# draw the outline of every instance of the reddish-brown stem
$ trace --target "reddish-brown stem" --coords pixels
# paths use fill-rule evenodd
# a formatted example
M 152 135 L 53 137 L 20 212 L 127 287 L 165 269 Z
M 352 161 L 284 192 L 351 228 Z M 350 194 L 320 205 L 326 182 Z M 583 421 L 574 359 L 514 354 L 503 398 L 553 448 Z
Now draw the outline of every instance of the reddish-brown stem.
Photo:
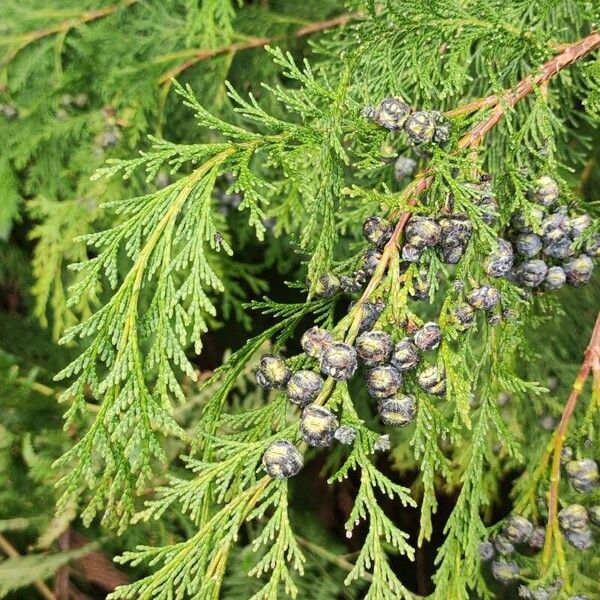
M 243 50 L 255 48 L 292 38 L 298 38 L 329 29 L 346 25 L 350 21 L 360 18 L 360 13 L 353 13 L 306 25 L 300 28 L 290 35 L 281 35 L 270 37 L 256 37 L 240 42 L 233 43 L 219 48 L 213 48 L 199 49 L 194 56 L 164 73 L 158 80 L 160 84 L 168 84 L 172 78 L 176 78 L 179 74 L 198 63 L 221 55 L 228 54 Z M 497 96 L 490 96 L 472 102 L 447 113 L 448 117 L 471 112 L 485 106 L 491 106 L 497 102 Z M 550 47 L 556 51 L 562 51 L 570 46 L 566 44 L 550 43 Z
M 346 339 L 347 343 L 352 343 L 358 331 L 362 315 L 362 307 L 379 284 L 391 259 L 393 252 L 395 252 L 400 244 L 401 235 L 407 222 L 410 220 L 411 212 L 405 212 L 400 215 L 391 237 L 383 249 L 381 258 L 375 271 L 363 293 L 355 305 L 356 311 L 348 332 Z M 424 171 L 416 177 L 414 181 L 404 193 L 409 198 L 407 204 L 413 207 L 416 203 L 420 193 L 428 188 L 432 181 L 432 177 L 428 175 L 428 171 Z
M 287 35 L 281 35 L 270 37 L 254 37 L 244 41 L 231 44 L 217 48 L 199 49 L 197 53 L 191 58 L 172 68 L 163 74 L 158 80 L 159 84 L 168 84 L 172 79 L 177 77 L 184 71 L 201 61 L 210 59 L 222 55 L 234 53 L 243 50 L 262 47 L 277 42 L 292 38 L 300 38 L 329 29 L 340 27 L 357 18 L 358 14 L 348 14 L 326 20 L 309 24 L 298 29 L 291 34 Z
M 559 423 L 553 437 L 552 465 L 551 467 L 550 486 L 548 494 L 548 518 L 542 562 L 544 568 L 548 566 L 551 556 L 553 544 L 552 543 L 554 538 L 558 544 L 559 538 L 559 532 L 557 519 L 558 501 L 558 494 L 560 478 L 561 454 L 569 423 L 590 372 L 594 371 L 594 378 L 597 382 L 600 372 L 600 313 L 599 311 L 590 341 L 584 354 L 584 359 L 564 409 Z
M 495 106 L 488 118 L 473 126 L 458 142 L 458 149 L 474 148 L 478 146 L 485 135 L 500 121 L 508 107 L 513 107 L 536 87 L 545 84 L 563 69 L 579 60 L 600 46 L 600 32 L 595 32 L 575 43 L 567 46 L 556 56 L 542 65 L 537 75 L 530 75 L 517 84 L 515 88 L 508 90 L 501 96 L 490 96 L 468 104 L 447 114 L 457 115 L 461 109 L 469 108 L 466 112 L 471 112 L 485 106 Z M 391 238 L 384 248 L 377 268 L 361 297 L 356 304 L 356 312 L 349 329 L 347 341 L 353 341 L 358 329 L 362 315 L 362 307 L 380 283 L 393 253 L 399 245 L 402 233 L 411 216 L 411 212 L 405 212 L 400 215 Z M 422 192 L 429 188 L 433 180 L 430 169 L 426 169 L 417 175 L 414 181 L 403 193 L 403 197 L 407 199 L 408 206 L 414 206 Z
M 498 101 L 498 95 L 490 95 L 488 96 L 471 101 L 448 111 L 444 112 L 444 115 L 451 118 L 465 114 L 469 114 L 486 107 L 494 106 Z
M 126 8 L 138 2 L 140 0 L 124 0 L 123 2 L 107 6 L 96 10 L 86 11 L 74 18 L 68 19 L 50 27 L 30 32 L 22 35 L 19 46 L 3 60 L 3 64 L 8 64 L 23 48 L 36 41 L 57 33 L 64 33 L 75 27 L 91 22 L 112 14 L 121 9 Z
M 501 117 L 506 107 L 512 107 L 531 92 L 535 87 L 544 85 L 555 75 L 567 66 L 574 63 L 600 46 L 600 32 L 594 32 L 573 45 L 560 45 L 561 52 L 544 64 L 537 75 L 531 75 L 521 81 L 516 88 L 506 91 L 500 96 L 502 103 L 497 95 L 492 95 L 475 100 L 457 108 L 446 112 L 446 116 L 453 117 L 474 112 L 482 108 L 495 107 L 493 112 L 489 119 L 482 123 L 482 128 L 487 127 L 483 131 L 483 135 L 492 128 Z
M 467 136 L 460 141 L 459 146 L 463 148 L 471 146 L 476 140 L 485 136 L 497 123 L 502 117 L 508 108 L 512 108 L 535 88 L 544 84 L 566 67 L 574 63 L 591 52 L 600 47 L 600 32 L 594 32 L 575 44 L 569 46 L 559 54 L 544 64 L 537 75 L 531 75 L 522 80 L 514 89 L 507 92 L 502 96 L 501 101 L 497 101 L 492 112 L 486 120 L 475 126 Z

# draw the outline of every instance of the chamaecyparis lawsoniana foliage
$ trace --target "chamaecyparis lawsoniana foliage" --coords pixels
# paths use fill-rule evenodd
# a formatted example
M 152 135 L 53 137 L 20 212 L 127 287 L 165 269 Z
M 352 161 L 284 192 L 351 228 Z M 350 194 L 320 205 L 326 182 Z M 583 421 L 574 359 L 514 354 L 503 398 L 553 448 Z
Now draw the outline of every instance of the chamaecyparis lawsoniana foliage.
M 5 0 L 0 7 L 0 215 L 3 346 L 0 355 L 0 381 L 6 401 L 0 420 L 2 466 L 10 476 L 1 489 L 0 533 L 32 556 L 13 559 L 31 584 L 57 570 L 57 586 L 78 585 L 62 567 L 70 558 L 69 534 L 84 524 L 92 541 L 115 529 L 122 536 L 103 547 L 125 570 L 90 597 L 145 599 L 408 598 L 598 597 L 600 498 L 592 460 L 600 460 L 598 390 L 584 388 L 572 418 L 559 425 L 598 307 L 599 283 L 584 272 L 597 253 L 600 97 L 600 6 L 590 1 L 306 1 L 125 0 L 112 4 L 89 0 Z M 313 325 L 332 333 L 324 351 L 302 352 L 301 335 Z M 15 578 L 3 574 L 0 562 L 0 588 L 17 595 Z M 278 480 L 273 461 L 296 476 Z M 61 432 L 57 397 L 66 409 L 66 426 Z M 565 445 L 563 467 L 551 457 Z M 276 462 L 282 447 L 289 461 Z

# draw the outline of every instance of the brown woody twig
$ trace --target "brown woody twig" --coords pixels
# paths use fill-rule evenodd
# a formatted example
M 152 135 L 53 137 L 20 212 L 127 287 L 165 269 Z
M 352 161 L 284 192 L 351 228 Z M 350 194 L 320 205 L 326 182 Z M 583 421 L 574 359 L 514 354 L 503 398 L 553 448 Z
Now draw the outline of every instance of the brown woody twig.
M 451 117 L 472 113 L 479 109 L 494 106 L 494 112 L 486 124 L 487 129 L 483 133 L 489 131 L 501 117 L 505 110 L 504 104 L 508 107 L 512 107 L 531 92 L 534 88 L 543 85 L 564 68 L 576 62 L 600 46 L 600 32 L 594 32 L 578 42 L 570 45 L 560 45 L 561 52 L 543 65 L 537 75 L 531 75 L 522 80 L 514 90 L 507 90 L 500 97 L 493 95 L 478 99 L 452 110 L 446 112 L 445 115 Z
M 542 563 L 544 570 L 548 567 L 552 553 L 554 539 L 559 560 L 562 556 L 561 539 L 557 517 L 558 503 L 558 493 L 560 478 L 561 454 L 569 423 L 590 372 L 593 372 L 594 386 L 600 387 L 600 313 L 599 311 L 590 341 L 586 349 L 583 362 L 563 411 L 561 419 L 552 439 L 552 462 L 550 480 L 550 486 L 548 494 L 548 517 L 545 542 L 542 558 Z
M 21 43 L 2 60 L 2 64 L 9 64 L 19 52 L 27 46 L 34 42 L 54 34 L 60 33 L 64 34 L 73 28 L 99 19 L 112 14 L 121 9 L 126 8 L 138 2 L 140 0 L 123 0 L 123 2 L 111 5 L 95 10 L 87 11 L 83 12 L 75 18 L 65 20 L 53 26 L 30 32 L 24 34 L 17 39 Z
M 165 72 L 158 80 L 159 84 L 169 84 L 172 79 L 177 77 L 184 71 L 193 66 L 199 62 L 223 55 L 230 54 L 243 50 L 262 47 L 277 42 L 292 38 L 301 38 L 319 32 L 338 27 L 342 27 L 359 16 L 358 14 L 348 14 L 322 21 L 309 24 L 298 29 L 289 35 L 281 35 L 270 37 L 254 37 L 242 42 L 238 42 L 217 48 L 213 48 L 199 49 L 193 57 Z
M 503 116 L 507 108 L 512 108 L 536 88 L 545 84 L 562 70 L 581 59 L 591 52 L 600 47 L 600 32 L 594 32 L 578 42 L 567 47 L 559 54 L 544 64 L 537 75 L 531 75 L 522 80 L 514 89 L 506 92 L 500 100 L 496 100 L 493 111 L 487 119 L 472 129 L 470 133 L 460 141 L 459 147 L 463 148 L 471 146 L 473 142 L 487 134 Z M 484 102 L 489 102 L 489 99 L 484 99 Z
M 484 136 L 497 125 L 508 109 L 513 107 L 537 87 L 545 84 L 562 70 L 600 47 L 600 32 L 594 32 L 578 42 L 567 46 L 558 54 L 543 65 L 537 75 L 530 75 L 517 84 L 515 88 L 507 90 L 502 96 L 493 95 L 474 101 L 444 114 L 451 116 L 472 112 L 481 108 L 494 106 L 491 114 L 484 120 L 474 126 L 458 143 L 458 149 L 474 148 L 479 145 Z M 400 215 L 391 238 L 384 248 L 377 268 L 363 294 L 356 304 L 356 313 L 351 325 L 347 341 L 352 341 L 358 329 L 362 314 L 362 307 L 379 284 L 393 253 L 398 247 L 403 230 L 411 216 L 411 212 L 405 212 Z M 409 206 L 414 206 L 418 199 L 419 194 L 429 188 L 433 180 L 430 169 L 426 169 L 417 175 L 414 181 L 402 192 Z

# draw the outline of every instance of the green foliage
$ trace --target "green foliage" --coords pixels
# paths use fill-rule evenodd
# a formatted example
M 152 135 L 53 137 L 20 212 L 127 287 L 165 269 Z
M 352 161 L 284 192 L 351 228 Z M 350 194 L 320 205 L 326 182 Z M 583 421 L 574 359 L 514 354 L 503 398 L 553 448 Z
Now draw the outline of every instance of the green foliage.
M 0 181 L 1 183 L 0 194 L 3 199 L 2 207 L 0 210 L 0 237 L 4 242 L 8 239 L 12 226 L 13 220 L 15 220 L 19 209 L 19 204 L 21 199 L 18 193 L 17 182 L 11 168 L 4 159 L 0 164 Z
M 505 313 L 495 327 L 482 313 L 465 333 L 452 316 L 468 289 L 489 281 L 482 263 L 518 211 L 532 217 L 531 179 L 546 173 L 559 182 L 564 203 L 598 218 L 600 70 L 597 54 L 568 65 L 512 108 L 504 100 L 468 103 L 513 88 L 571 43 L 589 34 L 600 20 L 599 6 L 586 0 L 502 1 L 307 1 L 127 0 L 110 4 L 87 0 L 5 0 L 0 7 L 0 322 L 6 334 L 0 344 L 0 466 L 9 476 L 0 486 L 0 526 L 25 555 L 0 562 L 0 596 L 47 577 L 85 551 L 60 550 L 63 533 L 83 523 L 94 540 L 114 529 L 123 536 L 104 547 L 133 576 L 109 598 L 180 600 L 187 598 L 365 598 L 379 600 L 425 596 L 456 599 L 504 597 L 479 559 L 479 545 L 513 509 L 543 523 L 549 480 L 542 455 L 553 430 L 578 369 L 597 305 L 598 284 L 550 295 L 530 294 L 507 280 L 496 280 Z M 426 393 L 408 373 L 403 385 L 419 406 L 414 424 L 394 431 L 377 423 L 373 401 L 358 384 L 327 379 L 317 400 L 357 433 L 354 443 L 324 453 L 302 446 L 297 410 L 287 402 L 285 391 L 257 389 L 253 375 L 261 353 L 284 353 L 291 368 L 317 370 L 317 360 L 298 353 L 299 335 L 314 323 L 352 344 L 368 300 L 386 304 L 376 323 L 397 341 L 430 319 L 439 322 L 444 338 L 435 358 L 423 359 L 445 372 L 447 392 L 439 398 Z M 404 264 L 396 246 L 387 248 L 364 293 L 319 298 L 315 288 L 322 273 L 350 276 L 362 262 L 361 224 L 367 216 L 437 215 L 450 212 L 468 215 L 474 234 L 459 265 L 447 265 L 429 249 L 417 264 Z M 397 94 L 417 109 L 445 111 L 452 124 L 449 145 L 415 153 L 405 134 L 386 131 L 364 116 L 362 108 Z M 532 586 L 559 573 L 565 578 L 565 593 L 591 591 L 596 564 L 569 549 L 546 566 L 536 554 L 523 559 L 521 583 Z M 579 456 L 598 456 L 599 396 L 585 389 L 566 439 Z M 301 447 L 305 463 L 303 472 L 291 481 L 271 480 L 260 463 L 267 446 L 282 438 Z M 498 224 L 489 223 L 475 181 L 489 172 L 499 204 Z M 391 163 L 397 155 L 415 155 L 420 173 L 415 182 L 396 181 Z M 414 299 L 421 279 L 431 281 L 426 301 Z M 418 551 L 436 559 L 406 570 Z M 488 136 L 473 136 L 501 108 Z M 575 493 L 562 482 L 560 501 L 577 501 Z
M 286 75 L 303 83 L 307 91 L 272 89 L 273 93 L 303 118 L 309 117 L 317 103 L 333 102 L 332 108 L 314 124 L 298 125 L 269 116 L 251 96 L 248 102 L 231 90 L 231 96 L 243 117 L 269 127 L 269 133 L 258 134 L 212 117 L 195 99 L 190 88 L 177 87 L 187 106 L 193 108 L 199 126 L 220 130 L 226 141 L 185 146 L 158 141 L 153 150 L 132 161 L 114 160 L 98 174 L 131 176 L 135 169 L 143 167 L 150 182 L 166 162 L 174 173 L 188 163 L 203 165 L 159 191 L 124 201 L 115 201 L 104 206 L 122 216 L 114 228 L 81 237 L 98 252 L 89 261 L 72 265 L 81 277 L 73 287 L 69 305 L 79 304 L 105 280 L 115 291 L 110 300 L 86 320 L 68 330 L 62 340 L 66 344 L 78 338 L 91 338 L 83 354 L 59 374 L 58 378 L 77 377 L 63 396 L 73 403 L 67 414 L 67 424 L 85 411 L 85 396 L 89 385 L 96 396 L 105 398 L 91 431 L 60 461 L 59 466 L 77 460 L 77 467 L 65 478 L 66 493 L 61 502 L 67 502 L 76 492 L 81 481 L 97 490 L 84 516 L 87 522 L 95 516 L 98 506 L 108 501 L 107 522 L 124 527 L 133 510 L 132 494 L 149 483 L 152 459 L 165 460 L 156 436 L 159 431 L 167 435 L 183 435 L 170 415 L 170 395 L 183 402 L 174 367 L 193 379 L 196 375 L 184 352 L 192 341 L 197 354 L 201 351 L 201 335 L 207 331 L 207 318 L 216 316 L 216 307 L 208 296 L 226 289 L 210 256 L 222 251 L 231 256 L 232 251 L 213 211 L 213 190 L 218 177 L 230 172 L 236 176 L 235 188 L 245 191 L 238 210 L 248 210 L 248 223 L 260 241 L 264 234 L 266 195 L 276 187 L 251 169 L 255 155 L 266 152 L 283 172 L 299 172 L 298 160 L 305 168 L 307 159 L 322 165 L 323 150 L 343 152 L 331 124 L 343 116 L 344 80 L 337 91 L 317 83 L 308 65 L 301 71 L 289 56 L 275 51 L 275 61 L 283 66 Z M 308 274 L 321 272 L 328 262 L 336 235 L 334 221 L 313 210 L 302 234 L 301 248 L 307 248 L 318 230 Z M 340 177 L 331 173 L 312 186 L 304 184 L 301 193 L 320 206 L 325 202 L 332 217 Z M 92 467 L 94 456 L 101 456 L 105 464 L 103 479 L 98 482 Z M 123 278 L 119 278 L 118 262 L 123 253 L 131 266 Z M 113 417 L 123 415 L 118 424 Z
M 80 549 L 68 552 L 62 552 L 57 554 L 39 555 L 32 554 L 24 557 L 9 558 L 0 562 L 0 597 L 5 597 L 12 592 L 20 588 L 28 585 L 37 580 L 44 580 L 49 578 L 61 567 L 70 561 L 78 558 L 90 552 L 91 548 L 86 547 Z

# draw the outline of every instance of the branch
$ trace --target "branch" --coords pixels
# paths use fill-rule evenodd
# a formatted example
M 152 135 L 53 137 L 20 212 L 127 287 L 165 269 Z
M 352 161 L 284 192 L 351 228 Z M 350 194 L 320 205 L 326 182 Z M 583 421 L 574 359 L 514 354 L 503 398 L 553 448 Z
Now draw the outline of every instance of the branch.
M 599 311 L 590 341 L 584 354 L 584 359 L 564 409 L 558 426 L 553 436 L 551 444 L 552 450 L 552 463 L 550 480 L 547 529 L 542 559 L 543 570 L 547 568 L 551 557 L 553 537 L 555 539 L 558 556 L 562 557 L 561 541 L 557 517 L 558 501 L 558 491 L 560 479 L 561 454 L 569 423 L 590 372 L 593 371 L 594 385 L 598 387 L 600 372 L 600 313 Z
M 494 106 L 493 110 L 487 119 L 475 125 L 458 143 L 458 149 L 464 149 L 478 146 L 484 136 L 495 127 L 505 114 L 507 109 L 513 107 L 533 91 L 535 87 L 545 84 L 562 70 L 581 59 L 591 52 L 600 47 L 600 32 L 594 32 L 581 40 L 565 48 L 556 56 L 544 64 L 537 75 L 530 75 L 517 84 L 515 88 L 507 90 L 502 96 L 492 95 L 465 105 L 445 114 L 451 116 L 471 112 L 487 106 Z M 404 212 L 399 218 L 391 238 L 384 248 L 381 259 L 373 276 L 361 297 L 355 305 L 357 309 L 346 341 L 352 342 L 358 330 L 362 312 L 361 308 L 379 284 L 393 253 L 398 247 L 403 230 L 411 216 L 411 212 Z M 403 196 L 408 199 L 408 206 L 416 205 L 419 194 L 428 189 L 433 180 L 430 169 L 424 169 L 403 192 Z
M 315 554 L 336 565 L 341 569 L 350 572 L 354 567 L 353 563 L 346 560 L 343 556 L 339 556 L 312 542 L 298 535 L 294 535 L 299 544 L 307 548 L 307 549 Z M 370 573 L 366 573 L 363 577 L 365 581 L 372 582 L 373 578 Z
M 119 10 L 127 8 L 140 0 L 123 0 L 122 3 L 107 6 L 96 10 L 83 12 L 75 18 L 65 20 L 54 26 L 23 34 L 14 38 L 21 43 L 2 60 L 2 66 L 11 62 L 19 52 L 30 44 L 46 37 L 59 33 L 65 34 L 71 29 L 115 13 Z
M 199 49 L 193 57 L 167 71 L 159 78 L 158 83 L 162 85 L 169 84 L 172 79 L 177 77 L 186 70 L 199 62 L 222 55 L 235 53 L 237 51 L 261 47 L 281 41 L 308 36 L 325 30 L 343 26 L 359 17 L 358 13 L 343 15 L 326 20 L 309 24 L 298 29 L 290 35 L 283 34 L 271 37 L 254 37 L 242 42 L 238 42 L 217 48 L 213 48 Z
M 0 549 L 10 558 L 16 558 L 21 556 L 16 549 L 12 545 L 1 533 L 0 536 Z M 56 597 L 44 582 L 39 580 L 32 582 L 42 597 L 46 600 L 56 600 Z
M 453 117 L 471 113 L 480 109 L 495 106 L 494 111 L 488 120 L 482 126 L 487 126 L 487 130 L 483 131 L 483 135 L 492 128 L 505 110 L 504 103 L 507 107 L 512 107 L 531 92 L 534 88 L 547 82 L 564 68 L 576 62 L 600 46 L 600 32 L 595 31 L 578 42 L 570 45 L 561 45 L 556 47 L 561 52 L 541 66 L 539 75 L 531 75 L 522 80 L 513 90 L 506 90 L 502 96 L 492 95 L 475 100 L 443 114 L 449 117 Z
M 600 32 L 594 32 L 578 42 L 565 48 L 562 52 L 544 64 L 537 75 L 531 75 L 522 80 L 514 89 L 506 92 L 500 99 L 495 101 L 495 106 L 488 119 L 472 129 L 470 133 L 459 142 L 459 147 L 463 148 L 475 145 L 495 126 L 505 113 L 507 108 L 511 108 L 533 91 L 534 88 L 546 83 L 563 69 L 573 64 L 591 52 L 600 47 Z M 490 102 L 489 98 L 483 101 Z
M 580 195 L 584 195 L 584 189 L 589 180 L 593 173 L 594 169 L 596 165 L 596 158 L 592 155 L 586 162 L 580 176 L 578 187 L 578 191 Z
M 477 147 L 488 132 L 498 124 L 504 115 L 507 107 L 513 107 L 530 93 L 539 85 L 544 85 L 564 68 L 579 60 L 600 46 L 600 33 L 595 33 L 566 48 L 558 55 L 543 65 L 538 76 L 528 76 L 501 96 L 491 96 L 483 100 L 494 107 L 488 118 L 475 125 L 460 139 L 458 146 L 460 150 Z M 398 249 L 404 228 L 412 216 L 412 212 L 404 212 L 397 216 L 399 218 L 392 235 L 382 252 L 382 256 L 374 273 L 366 288 L 349 315 L 351 322 L 345 339 L 346 343 L 352 344 L 358 332 L 364 305 L 380 283 L 393 255 Z M 417 175 L 414 180 L 402 193 L 402 198 L 407 200 L 408 206 L 414 206 L 422 192 L 429 188 L 434 179 L 431 169 L 427 168 Z M 589 361 L 584 381 L 592 367 L 600 372 L 600 313 L 595 328 L 595 333 L 590 344 L 595 350 L 588 349 Z M 314 403 L 324 405 L 336 383 L 329 377 Z M 565 430 L 574 407 L 575 399 L 569 411 L 565 410 L 569 417 L 563 416 Z M 554 460 L 560 465 L 560 449 L 555 450 Z M 577 396 L 583 384 L 577 390 Z

